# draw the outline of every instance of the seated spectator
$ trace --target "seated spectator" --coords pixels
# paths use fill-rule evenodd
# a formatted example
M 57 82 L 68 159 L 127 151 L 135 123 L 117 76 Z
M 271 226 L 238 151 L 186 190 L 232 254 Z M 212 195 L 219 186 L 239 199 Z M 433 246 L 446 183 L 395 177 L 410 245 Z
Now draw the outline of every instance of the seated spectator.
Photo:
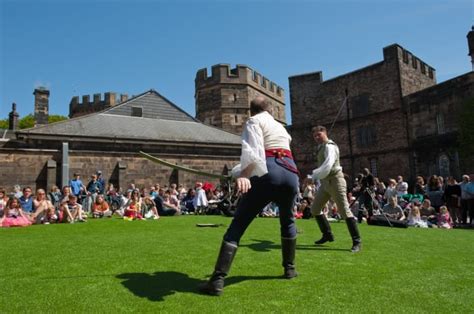
M 157 209 L 160 216 L 169 216 L 178 215 L 181 213 L 180 212 L 179 208 L 174 208 L 172 204 L 169 203 L 169 200 L 165 202 L 165 194 L 164 189 L 160 188 L 158 192 L 158 196 L 154 199 L 155 203 Z
M 137 219 L 143 220 L 144 219 L 141 213 L 142 207 L 142 200 L 140 196 L 140 192 L 138 189 L 134 189 L 131 195 L 131 198 L 129 204 L 125 210 L 124 214 L 123 216 L 124 220 L 129 220 L 129 221 Z
M 109 204 L 105 201 L 105 199 L 103 195 L 98 195 L 92 207 L 92 217 L 95 218 L 110 217 L 112 216 L 112 212 L 109 208 Z
M 408 226 L 411 226 L 423 228 L 428 228 L 427 222 L 421 219 L 420 211 L 419 207 L 415 205 L 411 207 L 409 212 L 407 222 Z
M 393 219 L 400 220 L 405 220 L 405 216 L 401 207 L 399 206 L 397 201 L 397 197 L 393 196 L 389 199 L 388 205 L 387 203 L 383 208 L 383 214 L 388 217 Z
M 437 219 L 436 210 L 431 206 L 431 202 L 429 199 L 425 199 L 422 204 L 421 208 L 420 209 L 420 213 L 421 219 L 427 222 L 428 226 L 433 225 L 437 225 Z
M 441 206 L 440 209 L 440 211 L 438 215 L 438 227 L 440 228 L 447 229 L 451 229 L 453 226 L 453 222 L 450 215 L 448 210 L 446 206 Z
M 147 218 L 152 218 L 155 220 L 159 219 L 160 217 L 157 210 L 156 206 L 154 202 L 151 198 L 147 196 L 143 200 L 143 204 L 142 206 L 144 210 L 144 217 Z
M 312 215 L 311 212 L 311 207 L 308 201 L 309 200 L 303 199 L 300 204 L 298 208 L 298 212 L 302 213 L 302 219 L 310 219 Z
M 51 188 L 50 192 L 48 194 L 48 198 L 56 209 L 60 208 L 59 207 L 60 202 L 62 198 L 62 194 L 59 188 L 55 185 L 54 184 Z
M 86 222 L 86 216 L 83 211 L 83 209 L 81 205 L 77 203 L 78 198 L 74 195 L 70 194 L 68 198 L 67 207 L 73 218 L 72 222 L 73 221 Z
M 21 207 L 23 212 L 28 215 L 32 214 L 34 210 L 33 205 L 33 200 L 32 191 L 31 187 L 25 187 L 23 190 L 23 194 L 19 199 Z
M 275 217 L 277 216 L 276 207 L 277 207 L 275 203 L 271 202 L 272 203 L 267 204 L 262 210 L 260 214 L 261 217 Z
M 426 188 L 424 178 L 420 176 L 417 176 L 416 178 L 416 182 L 414 192 L 414 194 L 419 194 L 423 196 L 424 199 L 426 196 Z
M 1 188 L 0 189 L 0 217 L 2 217 L 7 204 L 9 199 L 6 195 L 6 193 L 5 189 Z
M 65 222 L 74 223 L 74 218 L 71 213 L 68 206 L 69 198 L 70 195 L 73 195 L 69 186 L 64 186 L 62 190 L 62 196 L 60 202 L 59 200 L 58 218 L 58 222 Z
M 408 183 L 404 181 L 403 177 L 400 174 L 397 178 L 397 183 L 396 188 L 398 196 L 398 197 L 402 197 L 403 195 L 408 193 Z
M 194 213 L 195 209 L 193 204 L 194 202 L 195 194 L 196 194 L 194 189 L 190 188 L 187 193 L 185 197 L 183 198 L 181 202 L 183 206 L 183 212 L 186 213 Z
M 55 208 L 51 202 L 47 199 L 46 194 L 44 189 L 38 189 L 36 193 L 36 197 L 33 201 L 34 212 L 31 216 L 32 221 L 36 221 L 38 223 L 42 223 L 47 224 L 57 222 L 58 218 L 55 212 Z
M 13 194 L 13 196 L 19 199 L 19 197 L 20 199 L 22 195 L 23 197 L 23 195 L 20 185 L 16 184 L 15 186 L 14 184 L 13 191 L 14 196 Z
M 187 194 L 186 188 L 182 185 L 184 184 L 180 184 L 178 187 L 179 199 L 181 200 L 185 199 L 184 198 Z
M 13 196 L 8 202 L 0 219 L 0 227 L 21 227 L 28 226 L 32 224 L 28 217 L 22 211 L 19 199 Z

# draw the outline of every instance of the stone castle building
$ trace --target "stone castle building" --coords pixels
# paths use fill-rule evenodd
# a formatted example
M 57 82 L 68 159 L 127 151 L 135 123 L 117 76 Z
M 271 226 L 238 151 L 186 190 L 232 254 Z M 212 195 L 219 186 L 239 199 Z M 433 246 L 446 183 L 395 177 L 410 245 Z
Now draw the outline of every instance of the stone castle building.
M 474 172 L 472 158 L 460 159 L 458 151 L 459 121 L 464 103 L 474 98 L 473 71 L 437 85 L 435 69 L 401 46 L 394 44 L 383 49 L 383 61 L 368 66 L 326 81 L 323 80 L 322 71 L 292 76 L 289 78 L 292 115 L 291 133 L 293 138 L 293 148 L 297 163 L 302 174 L 309 174 L 314 167 L 315 152 L 316 148 L 311 133 L 311 127 L 320 124 L 326 126 L 330 132 L 330 137 L 339 145 L 342 165 L 346 173 L 352 178 L 363 168 L 367 167 L 377 176 L 384 180 L 401 174 L 411 180 L 417 175 L 428 176 L 432 174 L 451 175 L 458 177 L 463 173 Z
M 139 155 L 138 151 L 145 151 L 170 162 L 200 170 L 217 174 L 226 174 L 229 169 L 239 162 L 240 150 L 240 136 L 201 123 L 154 90 L 150 90 L 101 111 L 51 124 L 41 125 L 30 129 L 10 130 L 7 137 L 0 141 L 0 159 L 2 163 L 2 170 L 0 174 L 0 185 L 10 190 L 13 184 L 49 189 L 53 185 L 64 186 L 75 172 L 80 172 L 86 184 L 91 174 L 101 169 L 106 181 L 126 189 L 129 183 L 134 183 L 139 187 L 146 187 L 156 183 L 167 184 L 171 182 L 192 186 L 197 179 L 218 183 L 217 180 L 177 170 L 151 162 Z M 93 103 L 84 105 L 78 112 L 88 111 L 87 106 L 95 107 Z M 14 105 L 11 116 L 13 120 L 19 118 Z
M 100 93 L 93 94 L 93 101 L 90 100 L 90 95 L 82 95 L 82 103 L 79 96 L 74 96 L 71 100 L 69 106 L 69 118 L 73 118 L 105 110 L 110 108 L 116 105 L 124 102 L 128 100 L 128 94 L 120 94 L 120 97 L 118 98 L 116 93 L 112 92 L 105 92 L 103 99 Z
M 243 65 L 238 65 L 232 70 L 228 64 L 218 64 L 213 66 L 209 77 L 206 68 L 198 70 L 196 75 L 195 82 L 196 118 L 206 124 L 214 126 L 236 134 L 241 134 L 243 124 L 249 116 L 250 101 L 257 96 L 262 95 L 268 98 L 273 104 L 273 114 L 276 120 L 286 125 L 284 92 L 281 87 L 247 66 Z

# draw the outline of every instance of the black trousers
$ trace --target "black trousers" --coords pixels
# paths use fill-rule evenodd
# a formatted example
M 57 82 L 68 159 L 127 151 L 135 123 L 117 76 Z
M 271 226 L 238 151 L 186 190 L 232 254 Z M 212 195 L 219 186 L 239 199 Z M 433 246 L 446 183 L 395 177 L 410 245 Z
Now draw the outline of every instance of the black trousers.
M 280 229 L 281 237 L 288 238 L 296 238 L 296 231 L 295 220 L 292 211 L 299 188 L 299 180 L 297 174 L 290 171 L 277 164 L 274 157 L 267 157 L 266 161 L 268 170 L 268 173 L 263 176 L 250 178 L 251 184 L 251 188 L 242 198 L 234 215 L 232 222 L 224 236 L 225 241 L 238 244 L 242 236 L 247 228 L 253 220 L 268 203 L 275 202 L 279 208 Z M 285 157 L 284 159 L 295 167 L 293 160 Z

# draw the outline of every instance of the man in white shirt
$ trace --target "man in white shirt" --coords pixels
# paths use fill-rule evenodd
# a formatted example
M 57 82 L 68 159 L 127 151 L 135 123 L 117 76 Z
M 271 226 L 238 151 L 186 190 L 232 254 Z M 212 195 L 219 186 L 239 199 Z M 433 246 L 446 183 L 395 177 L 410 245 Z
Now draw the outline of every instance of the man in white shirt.
M 232 222 L 225 234 L 223 240 L 214 271 L 210 279 L 199 287 L 201 292 L 212 295 L 222 295 L 225 277 L 228 273 L 237 249 L 240 239 L 249 225 L 261 210 L 270 202 L 276 203 L 280 212 L 280 225 L 284 278 L 290 279 L 297 276 L 294 263 L 296 243 L 296 230 L 295 221 L 292 210 L 299 188 L 298 171 L 292 157 L 290 146 L 291 137 L 283 126 L 271 116 L 271 103 L 263 97 L 259 96 L 252 101 L 250 107 L 251 116 L 244 126 L 242 137 L 242 150 L 240 164 L 231 171 L 236 179 L 236 187 L 243 195 L 236 211 Z
M 361 240 L 356 221 L 349 207 L 347 199 L 347 187 L 339 160 L 339 151 L 338 147 L 333 141 L 328 138 L 327 131 L 324 126 L 317 126 L 312 128 L 313 136 L 318 145 L 317 156 L 317 168 L 312 172 L 313 180 L 321 180 L 321 185 L 316 194 L 312 207 L 312 213 L 316 218 L 319 227 L 322 233 L 322 238 L 314 243 L 318 245 L 334 241 L 334 237 L 327 219 L 323 212 L 324 207 L 331 197 L 335 202 L 339 213 L 345 220 L 353 242 L 351 252 L 359 252 L 361 248 Z

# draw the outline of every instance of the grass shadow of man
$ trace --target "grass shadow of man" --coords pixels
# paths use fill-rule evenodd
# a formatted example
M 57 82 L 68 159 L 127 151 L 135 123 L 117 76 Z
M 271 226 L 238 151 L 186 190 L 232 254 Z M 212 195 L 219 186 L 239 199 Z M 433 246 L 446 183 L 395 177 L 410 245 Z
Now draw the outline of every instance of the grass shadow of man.
M 191 293 L 200 294 L 197 289 L 198 285 L 204 280 L 189 277 L 187 274 L 173 271 L 167 271 L 165 272 L 155 272 L 154 274 L 142 273 L 126 273 L 117 275 L 116 278 L 122 279 L 122 285 L 138 297 L 146 298 L 151 301 L 164 301 L 164 297 L 178 293 Z M 229 277 L 226 282 L 226 286 L 248 280 L 257 280 L 280 279 L 282 278 L 279 276 L 236 276 L 232 277 Z

